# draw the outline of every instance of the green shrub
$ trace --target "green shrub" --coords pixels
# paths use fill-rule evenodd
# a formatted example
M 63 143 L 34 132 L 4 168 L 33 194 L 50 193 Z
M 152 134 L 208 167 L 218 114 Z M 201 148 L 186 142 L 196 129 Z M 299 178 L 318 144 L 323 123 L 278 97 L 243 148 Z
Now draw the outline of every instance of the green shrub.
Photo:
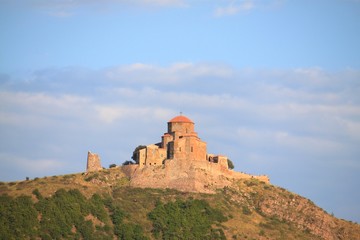
M 143 230 L 141 226 L 131 223 L 124 223 L 124 219 L 125 219 L 127 214 L 121 209 L 117 206 L 113 206 L 111 199 L 107 198 L 109 199 L 104 200 L 105 205 L 110 209 L 112 222 L 114 226 L 114 234 L 117 235 L 120 240 L 148 240 L 148 238 L 143 234 Z
M 233 162 L 229 159 L 227 159 L 228 167 L 230 169 L 234 169 L 234 165 Z
M 207 202 L 203 200 L 189 200 L 185 201 L 177 200 L 174 202 L 170 202 L 164 205 L 160 202 L 158 202 L 154 210 L 148 214 L 149 219 L 153 222 L 153 234 L 156 239 L 182 239 L 225 239 L 222 229 L 213 229 L 212 225 L 222 222 L 227 220 L 222 213 L 218 210 L 211 208 Z
M 135 164 L 133 161 L 127 160 L 122 164 L 123 166 Z
M 114 238 L 114 230 L 120 239 L 130 239 L 143 240 L 147 239 L 144 235 L 141 226 L 131 223 L 126 223 L 122 220 L 126 219 L 127 214 L 118 207 L 113 207 L 113 203 L 111 198 L 103 199 L 99 194 L 94 194 L 90 199 L 86 199 L 78 189 L 69 190 L 59 189 L 50 197 L 44 198 L 37 188 L 32 191 L 38 200 L 35 204 L 29 196 L 22 196 L 15 198 L 6 195 L 0 195 L 0 240 L 17 239 L 97 239 L 110 240 Z M 87 219 L 88 215 L 96 218 L 104 224 L 104 226 L 96 225 L 96 228 L 91 220 Z M 108 215 L 110 211 L 112 218 Z M 114 229 L 110 226 L 114 225 Z
M 38 189 L 34 189 L 32 192 L 37 198 L 38 200 L 42 200 L 43 198 L 41 194 Z
M 256 179 L 253 179 L 245 181 L 246 186 L 250 187 L 253 186 L 257 186 L 259 183 L 260 182 Z
M 74 178 L 76 176 L 73 174 L 66 174 L 68 175 L 63 175 L 63 179 L 66 180 L 70 180 Z
M 111 164 L 110 163 L 109 168 L 114 168 L 118 165 L 114 164 Z
M 251 210 L 246 206 L 242 206 L 242 213 L 245 215 L 251 215 Z
M 36 210 L 33 205 L 32 199 L 28 196 L 21 196 L 14 199 L 12 197 L 5 195 L 0 195 L 0 239 L 23 239 L 32 238 L 36 236 L 39 223 L 38 224 L 37 217 L 38 215 Z
M 99 175 L 98 173 L 94 173 L 92 174 L 84 179 L 84 180 L 88 182 L 92 180 L 92 179 L 96 179 L 100 176 Z

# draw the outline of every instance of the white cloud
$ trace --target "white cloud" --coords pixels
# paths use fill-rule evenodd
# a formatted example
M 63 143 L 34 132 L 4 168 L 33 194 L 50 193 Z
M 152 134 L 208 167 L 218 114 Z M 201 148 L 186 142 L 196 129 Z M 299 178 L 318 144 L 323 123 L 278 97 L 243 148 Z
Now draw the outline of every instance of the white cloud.
M 0 153 L 0 159 L 2 163 L 3 164 L 12 166 L 12 168 L 15 168 L 21 171 L 26 172 L 31 175 L 42 174 L 40 173 L 52 172 L 59 168 L 63 167 L 64 163 L 58 160 L 54 159 L 38 159 L 30 158 L 25 156 L 12 154 Z
M 272 137 L 271 141 L 272 140 L 276 141 L 280 146 L 282 148 L 290 149 L 294 154 L 308 154 L 315 155 L 313 154 L 320 155 L 318 154 L 327 156 L 344 150 L 344 145 L 336 140 L 332 140 L 313 136 L 297 136 L 287 132 L 275 132 Z
M 356 116 L 360 116 L 360 106 L 356 106 L 344 104 L 305 104 L 293 102 L 294 103 L 289 103 L 269 104 L 261 105 L 255 104 L 258 108 L 257 112 L 262 113 L 262 116 L 267 116 L 270 118 L 274 118 L 279 120 L 282 119 L 288 119 L 293 117 L 297 117 L 308 116 L 312 118 L 316 116 L 330 116 L 328 117 L 345 116 L 349 117 Z
M 106 75 L 109 79 L 116 80 L 129 81 L 133 81 L 145 83 L 150 83 L 173 84 L 182 81 L 192 80 L 201 77 L 209 77 L 228 78 L 232 76 L 234 72 L 231 68 L 224 66 L 215 65 L 211 64 L 198 64 L 188 63 L 176 63 L 166 67 L 163 67 L 154 65 L 138 63 L 129 65 L 124 65 L 113 68 L 111 68 L 106 71 Z
M 1 111 L 0 124 L 18 125 L 22 125 L 25 123 L 29 126 L 41 126 L 44 124 L 52 124 L 51 122 L 56 121 L 59 117 L 63 121 L 68 118 L 74 120 L 78 120 L 80 118 L 89 116 L 89 109 L 91 102 L 89 98 L 66 94 L 55 96 L 43 93 L 35 93 L 4 91 L 0 91 L 1 108 L 0 113 Z
M 360 121 L 351 120 L 349 119 L 337 118 L 339 125 L 343 127 L 342 128 L 343 133 L 357 141 L 359 141 L 360 139 Z M 359 116 L 360 115 L 359 112 L 357 116 Z
M 135 119 L 155 119 L 159 121 L 163 121 L 168 119 L 174 115 L 174 111 L 164 108 L 157 107 L 153 107 L 147 106 L 149 107 L 128 106 L 116 105 L 117 106 L 109 105 L 98 105 L 94 107 L 96 111 L 100 120 L 105 123 L 110 124 L 121 119 L 128 119 L 126 120 Z
M 232 1 L 228 6 L 224 7 L 220 7 L 216 8 L 214 14 L 216 17 L 220 17 L 225 16 L 239 14 L 237 13 L 253 10 L 251 9 L 255 8 L 255 4 L 253 0 L 245 0 L 238 3 L 236 2 L 238 1 Z
M 295 135 L 297 133 L 292 133 L 287 131 L 275 130 L 268 129 L 264 130 L 260 130 L 255 128 L 251 128 L 239 127 L 236 131 L 237 135 L 243 139 L 244 143 L 247 142 L 253 145 L 258 143 L 262 144 L 266 144 L 270 146 L 279 145 L 278 147 L 284 149 L 288 149 L 290 148 L 292 152 L 297 153 L 302 152 L 311 153 L 315 153 L 332 154 L 342 150 L 344 145 L 342 143 L 335 140 L 332 140 L 314 135 L 313 136 Z
M 252 11 L 256 9 L 263 9 L 267 10 L 272 9 L 276 9 L 283 5 L 286 0 L 227 0 L 228 4 L 225 6 L 217 7 L 214 11 L 214 15 L 215 17 L 219 17 L 237 15 L 237 14 Z

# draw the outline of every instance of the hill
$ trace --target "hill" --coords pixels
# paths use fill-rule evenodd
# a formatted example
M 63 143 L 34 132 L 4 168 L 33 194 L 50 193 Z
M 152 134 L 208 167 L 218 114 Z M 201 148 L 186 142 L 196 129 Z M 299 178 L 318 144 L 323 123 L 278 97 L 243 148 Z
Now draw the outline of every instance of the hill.
M 173 189 L 131 188 L 129 179 L 120 166 L 95 172 L 38 178 L 26 181 L 0 183 L 0 239 L 114 239 L 114 235 L 119 239 L 200 239 L 229 239 L 360 239 L 360 225 L 333 217 L 307 199 L 283 189 L 256 179 L 238 179 L 230 186 L 218 189 L 214 194 L 190 192 L 181 192 Z

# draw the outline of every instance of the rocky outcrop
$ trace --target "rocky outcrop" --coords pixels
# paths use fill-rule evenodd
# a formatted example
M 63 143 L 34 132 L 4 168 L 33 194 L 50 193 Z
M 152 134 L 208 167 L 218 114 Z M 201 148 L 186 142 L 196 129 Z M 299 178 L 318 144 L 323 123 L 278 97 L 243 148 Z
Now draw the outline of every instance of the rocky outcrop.
M 258 203 L 259 210 L 266 215 L 276 217 L 281 220 L 284 220 L 295 224 L 300 230 L 308 231 L 313 234 L 327 240 L 354 239 L 360 239 L 360 231 L 358 236 L 352 234 L 354 231 L 349 232 L 349 227 L 343 227 L 344 224 L 349 225 L 349 223 L 333 217 L 317 206 L 309 200 L 298 195 L 286 193 L 283 189 L 284 195 L 278 193 L 280 191 L 273 192 L 272 194 L 265 197 Z

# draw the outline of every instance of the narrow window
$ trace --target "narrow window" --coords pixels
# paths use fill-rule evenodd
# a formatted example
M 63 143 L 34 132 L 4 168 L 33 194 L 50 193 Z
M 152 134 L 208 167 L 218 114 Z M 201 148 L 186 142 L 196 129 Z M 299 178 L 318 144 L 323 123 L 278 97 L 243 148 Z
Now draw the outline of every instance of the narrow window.
M 181 147 L 179 147 L 179 151 L 181 152 Z
M 191 152 L 193 152 L 193 147 L 191 147 Z

